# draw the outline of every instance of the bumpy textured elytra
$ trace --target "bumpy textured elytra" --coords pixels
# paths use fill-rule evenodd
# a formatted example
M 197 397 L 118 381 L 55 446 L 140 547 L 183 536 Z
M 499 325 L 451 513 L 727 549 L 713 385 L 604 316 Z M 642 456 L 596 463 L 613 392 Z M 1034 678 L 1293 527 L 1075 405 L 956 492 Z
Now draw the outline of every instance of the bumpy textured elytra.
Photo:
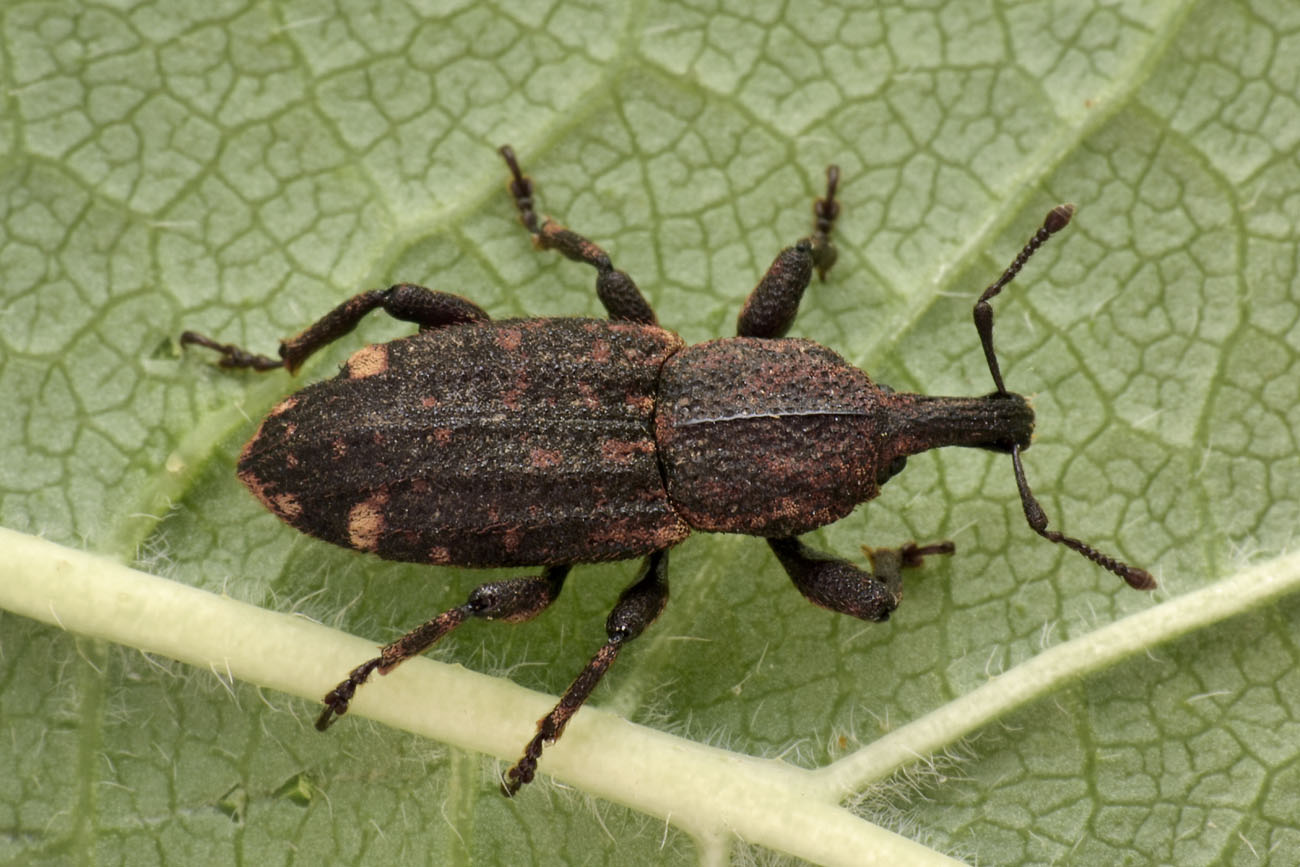
M 595 243 L 534 212 L 533 187 L 508 146 L 501 148 L 519 218 L 539 249 L 551 249 L 597 269 L 596 289 L 610 320 L 547 318 L 495 321 L 465 298 L 408 284 L 358 294 L 282 345 L 276 360 L 187 331 L 180 340 L 217 350 L 225 367 L 294 371 L 316 350 L 346 334 L 372 309 L 419 325 L 418 334 L 356 351 L 335 378 L 303 388 L 274 407 L 239 458 L 238 476 L 273 513 L 305 534 L 392 560 L 471 567 L 542 566 L 542 574 L 481 585 L 466 600 L 388 645 L 327 694 L 317 727 L 323 730 L 343 712 L 366 679 L 422 652 L 469 618 L 526 621 L 555 601 L 572 564 L 645 557 L 641 570 L 607 618 L 607 639 L 548 715 L 502 782 L 507 795 L 532 780 L 544 745 L 557 739 L 622 649 L 656 619 L 667 601 L 667 550 L 695 530 L 763 536 L 801 594 L 823 608 L 872 621 L 885 621 L 901 600 L 902 569 L 919 566 L 927 555 L 953 553 L 951 541 L 870 550 L 870 571 L 804 545 L 797 536 L 842 518 L 905 466 L 907 456 L 940 446 L 967 445 L 1010 454 L 1026 518 L 1039 535 L 1072 548 L 1141 590 L 1155 587 L 1152 576 L 1053 529 L 1028 487 L 1019 453 L 1029 446 L 1035 418 L 1025 398 L 1006 390 L 993 347 L 991 299 L 1011 281 L 1038 247 L 1070 221 L 1073 206 L 1057 206 L 1010 266 L 975 302 L 975 322 L 996 390 L 982 397 L 936 397 L 892 392 L 827 348 L 785 336 L 814 270 L 824 277 L 837 258 L 829 237 L 839 212 L 837 167 L 827 169 L 827 194 L 814 202 L 814 233 L 781 252 L 745 302 L 735 336 L 690 346 L 662 327 L 636 285 Z

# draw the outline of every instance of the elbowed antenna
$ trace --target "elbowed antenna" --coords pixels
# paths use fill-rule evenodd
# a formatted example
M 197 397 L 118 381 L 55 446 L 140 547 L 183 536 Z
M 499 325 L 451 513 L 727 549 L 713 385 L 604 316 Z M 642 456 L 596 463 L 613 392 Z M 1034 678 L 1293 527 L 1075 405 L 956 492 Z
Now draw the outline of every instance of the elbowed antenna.
M 1051 210 L 1041 226 L 999 278 L 984 290 L 974 306 L 973 315 L 984 353 L 999 396 L 1007 394 L 993 345 L 993 312 L 989 301 L 1014 279 L 1026 262 L 1050 237 L 1068 224 L 1075 211 L 1074 204 L 1061 204 Z M 1020 455 L 1021 446 L 1017 443 L 1010 449 L 1017 486 L 1027 522 L 1039 535 L 1053 542 L 1062 544 L 1125 580 L 1131 587 L 1141 590 L 1155 590 L 1156 582 L 1150 573 L 1102 553 L 1084 542 L 1047 528 L 1048 518 L 1032 493 L 1026 479 Z

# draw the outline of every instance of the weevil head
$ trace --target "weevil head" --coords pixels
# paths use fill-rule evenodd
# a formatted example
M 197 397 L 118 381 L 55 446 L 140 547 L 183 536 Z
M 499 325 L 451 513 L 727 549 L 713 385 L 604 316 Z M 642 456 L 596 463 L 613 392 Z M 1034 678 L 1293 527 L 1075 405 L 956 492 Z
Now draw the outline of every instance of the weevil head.
M 937 397 L 906 393 L 891 393 L 885 396 L 885 412 L 880 415 L 881 465 L 885 480 L 901 469 L 900 461 L 910 455 L 936 448 L 951 446 L 975 447 L 1008 454 L 1015 448 L 1026 449 L 1031 442 L 1034 426 L 1034 413 L 1027 399 L 1017 393 L 1003 392 L 979 397 Z
M 1028 398 L 1013 392 L 993 392 L 981 398 L 986 402 L 986 417 L 988 421 L 989 441 L 978 443 L 978 447 L 1002 453 L 1010 453 L 1013 448 L 1027 449 L 1032 443 L 1036 415 Z

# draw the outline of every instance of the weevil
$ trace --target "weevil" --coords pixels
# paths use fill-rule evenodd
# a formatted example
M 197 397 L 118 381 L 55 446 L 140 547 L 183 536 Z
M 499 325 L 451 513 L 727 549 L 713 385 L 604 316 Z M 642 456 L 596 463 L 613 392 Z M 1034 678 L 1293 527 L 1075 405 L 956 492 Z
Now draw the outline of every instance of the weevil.
M 605 641 L 545 718 L 501 783 L 508 796 L 533 779 L 544 745 L 556 741 L 621 651 L 659 616 L 668 598 L 668 551 L 695 530 L 762 536 L 800 593 L 820 607 L 870 621 L 886 621 L 902 599 L 902 570 L 919 566 L 927 556 L 954 553 L 950 541 L 869 550 L 869 570 L 807 546 L 798 536 L 843 518 L 904 468 L 908 456 L 943 446 L 973 447 L 1009 454 L 1025 517 L 1035 533 L 1074 550 L 1142 591 L 1156 587 L 1152 575 L 1053 529 L 1027 483 L 1020 453 L 1030 446 L 1035 417 L 1027 399 L 1006 389 L 994 349 L 992 300 L 1011 282 L 1038 248 L 1071 221 L 1073 205 L 1056 206 L 1004 272 L 976 300 L 973 319 L 996 390 L 978 397 L 936 397 L 894 392 L 817 342 L 785 337 L 815 270 L 823 280 L 837 258 L 830 236 L 839 213 L 837 166 L 827 168 L 825 194 L 814 201 L 812 234 L 780 252 L 741 308 L 736 336 L 690 345 L 663 327 L 633 280 L 596 243 L 535 212 L 533 183 L 508 145 L 500 149 L 517 215 L 538 250 L 551 250 L 596 269 L 596 292 L 609 318 L 533 318 L 493 321 L 481 307 L 457 295 L 405 283 L 357 294 L 281 345 L 277 359 L 186 331 L 179 340 L 217 350 L 221 367 L 296 371 L 311 354 L 348 333 L 373 309 L 419 325 L 415 335 L 357 350 L 334 378 L 308 386 L 275 405 L 238 458 L 238 477 L 271 512 L 304 534 L 391 560 L 462 567 L 534 567 L 540 574 L 482 584 L 465 600 L 384 647 L 327 694 L 316 727 L 322 731 L 346 711 L 356 691 L 376 670 L 382 674 L 427 649 L 470 618 L 526 622 L 554 603 L 573 565 L 644 557 L 637 575 L 607 616 Z

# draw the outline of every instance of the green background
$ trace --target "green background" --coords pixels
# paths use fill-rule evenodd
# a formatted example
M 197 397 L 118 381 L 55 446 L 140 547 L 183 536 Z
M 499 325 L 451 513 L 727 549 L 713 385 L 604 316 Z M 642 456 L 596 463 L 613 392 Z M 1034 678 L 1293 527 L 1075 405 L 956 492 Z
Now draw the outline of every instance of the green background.
M 356 290 L 405 280 L 467 295 L 495 316 L 600 314 L 590 270 L 533 251 L 516 221 L 495 147 L 509 141 L 539 185 L 539 209 L 598 239 L 688 342 L 731 333 L 740 304 L 777 249 L 806 232 L 828 162 L 842 166 L 839 262 L 827 283 L 812 285 L 792 333 L 824 342 L 893 387 L 959 395 L 991 390 L 969 308 L 1056 202 L 1076 201 L 1080 212 L 997 303 L 999 348 L 1009 388 L 1033 395 L 1040 422 L 1026 471 L 1055 526 L 1153 570 L 1162 588 L 1149 597 L 1036 536 L 1025 526 L 1007 459 L 959 449 L 915 458 L 878 500 L 809 540 L 848 556 L 865 544 L 953 538 L 959 555 L 927 564 L 889 625 L 867 625 L 805 604 L 761 542 L 697 535 L 673 552 L 669 610 L 619 661 L 593 702 L 688 739 L 821 767 L 1058 643 L 1276 557 L 1292 545 L 1300 512 L 1297 225 L 1300 220 L 1300 8 L 1293 3 L 918 3 L 880 8 L 830 3 L 204 3 L 6 3 L 0 24 L 0 524 L 383 642 L 460 599 L 485 573 L 395 565 L 309 540 L 277 522 L 233 479 L 233 460 L 261 414 L 300 383 L 329 373 L 357 346 L 410 331 L 377 316 L 299 375 L 226 375 L 174 342 L 185 327 L 265 351 Z M 743 846 L 704 846 L 660 821 L 543 780 L 512 802 L 495 792 L 496 762 L 354 718 L 318 737 L 312 704 L 4 614 L 0 618 L 0 861 L 24 863 L 678 863 L 772 856 Z M 865 814 L 938 850 L 981 863 L 1247 864 L 1300 862 L 1300 682 L 1294 599 L 1154 648 L 1007 716 L 917 772 L 863 796 Z M 437 655 L 558 694 L 603 638 L 603 616 L 636 569 L 631 563 L 576 569 L 559 604 L 527 627 L 472 624 Z M 187 454 L 179 486 L 167 466 Z

